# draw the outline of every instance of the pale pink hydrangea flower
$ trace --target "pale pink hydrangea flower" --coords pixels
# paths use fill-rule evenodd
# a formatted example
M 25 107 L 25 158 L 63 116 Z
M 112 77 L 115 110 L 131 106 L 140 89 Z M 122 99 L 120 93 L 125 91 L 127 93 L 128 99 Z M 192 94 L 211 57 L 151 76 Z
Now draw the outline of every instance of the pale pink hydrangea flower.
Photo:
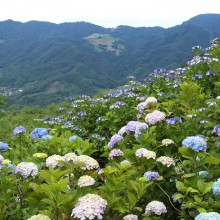
M 123 220 L 138 220 L 138 216 L 136 215 L 130 214 L 125 216 L 124 215 Z
M 112 159 L 115 157 L 122 156 L 124 156 L 124 153 L 119 149 L 115 149 L 111 150 L 109 154 L 109 158 Z
M 167 211 L 167 210 L 165 206 L 162 202 L 157 201 L 153 201 L 151 202 L 147 205 L 145 210 L 145 214 L 148 215 L 148 216 L 153 214 L 154 215 L 161 215 L 166 213 Z
M 176 166 L 175 165 L 175 163 L 173 159 L 169 157 L 165 156 L 160 156 L 162 157 L 159 157 L 156 161 L 160 162 L 164 165 L 168 167 L 170 167 L 172 165 Z
M 162 112 L 158 111 L 160 110 L 157 110 L 153 111 L 153 112 L 146 115 L 145 119 L 146 123 L 148 123 L 150 125 L 154 125 L 158 123 L 159 122 L 160 122 L 165 119 L 166 115 Z
M 91 219 L 96 219 L 94 218 L 101 219 L 103 218 L 102 213 L 103 215 L 107 205 L 107 201 L 106 200 L 101 198 L 99 195 L 93 194 L 87 194 L 86 196 L 80 197 L 75 207 L 72 211 L 71 217 L 78 218 L 81 220 L 85 220 L 86 218 Z

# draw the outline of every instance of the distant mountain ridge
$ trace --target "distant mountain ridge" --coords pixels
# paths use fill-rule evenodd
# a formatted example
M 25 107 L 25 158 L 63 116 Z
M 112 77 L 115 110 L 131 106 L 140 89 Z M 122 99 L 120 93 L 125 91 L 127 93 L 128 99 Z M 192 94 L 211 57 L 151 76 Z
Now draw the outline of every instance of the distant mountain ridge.
M 46 22 L 32 21 L 24 23 L 8 20 L 0 22 L 0 92 L 13 91 L 8 99 L 9 104 L 15 104 L 19 106 L 26 105 L 44 105 L 62 100 L 65 96 L 81 94 L 86 94 L 91 95 L 97 93 L 100 89 L 111 88 L 124 84 L 128 75 L 135 75 L 141 79 L 145 79 L 156 67 L 174 68 L 188 61 L 193 55 L 191 51 L 192 46 L 199 45 L 204 47 L 208 46 L 211 39 L 220 35 L 220 14 L 204 14 L 196 16 L 181 24 L 167 29 L 160 27 L 144 27 L 136 28 L 128 26 L 119 26 L 116 28 L 106 28 L 86 22 L 80 22 L 56 24 Z

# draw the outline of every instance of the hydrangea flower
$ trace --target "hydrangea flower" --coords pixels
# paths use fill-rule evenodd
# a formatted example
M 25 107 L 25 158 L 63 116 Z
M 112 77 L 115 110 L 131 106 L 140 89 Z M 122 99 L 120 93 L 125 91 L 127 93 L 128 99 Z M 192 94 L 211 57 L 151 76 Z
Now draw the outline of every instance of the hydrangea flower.
M 188 137 L 182 141 L 182 146 L 186 148 L 190 148 L 195 151 L 197 152 L 201 151 L 206 152 L 207 147 L 206 143 L 202 137 L 196 136 L 192 136 Z
M 45 128 L 35 128 L 31 133 L 30 132 L 31 136 L 33 136 L 34 140 L 36 138 L 40 138 L 41 139 L 44 135 L 48 135 L 48 130 Z
M 176 166 L 175 165 L 175 163 L 173 159 L 169 157 L 165 156 L 162 156 L 160 157 L 155 161 L 160 162 L 164 165 L 168 167 L 170 167 L 172 165 Z
M 166 213 L 167 211 L 166 207 L 165 206 L 162 202 L 157 201 L 153 201 L 151 202 L 146 206 L 145 213 L 147 216 L 154 215 L 161 215 Z
M 134 134 L 135 138 L 137 138 L 144 132 L 142 131 L 146 131 L 148 127 L 149 126 L 145 123 L 138 123 L 135 130 L 135 136 Z
M 3 162 L 4 158 L 1 154 L 0 157 L 0 164 Z
M 147 171 L 149 172 L 145 172 L 143 176 L 149 180 L 149 182 L 155 179 L 159 178 L 159 173 L 157 172 L 151 171 Z
M 22 126 L 18 126 L 20 127 L 16 127 L 13 131 L 13 133 L 14 135 L 26 132 L 26 129 Z
M 83 175 L 85 176 L 82 176 L 78 179 L 78 183 L 77 183 L 80 187 L 84 187 L 94 185 L 95 183 L 94 177 L 93 179 L 92 177 L 88 175 Z
M 174 142 L 174 141 L 170 139 L 163 139 L 162 141 L 162 145 L 167 146 L 175 143 Z
M 218 178 L 216 182 L 213 184 L 212 189 L 214 195 L 220 195 L 220 178 Z
M 123 140 L 123 137 L 121 135 L 117 134 L 115 135 L 113 135 L 108 143 L 108 147 L 111 148 L 113 148 L 115 145 Z
M 153 97 L 149 97 L 145 100 L 146 106 L 147 108 L 151 106 L 149 105 L 156 104 L 157 103 L 157 99 Z
M 130 214 L 125 216 L 124 215 L 123 220 L 138 220 L 138 216 L 136 215 Z
M 28 220 L 50 220 L 52 219 L 47 216 L 42 214 L 37 214 L 39 215 L 34 215 L 27 219 Z
M 124 156 L 124 153 L 119 149 L 115 149 L 111 150 L 109 154 L 109 158 L 112 159 L 115 157 L 122 156 Z
M 63 156 L 57 155 L 51 155 L 53 156 L 49 156 L 46 160 L 46 166 L 49 167 L 56 168 L 54 167 L 59 167 L 63 166 L 58 162 L 61 161 L 65 161 L 65 158 Z
M 71 136 L 68 140 L 69 142 L 74 141 L 79 138 L 80 140 L 81 138 L 76 135 Z
M 93 194 L 88 194 L 80 198 L 72 211 L 71 217 L 78 218 L 81 220 L 85 220 L 86 218 L 91 219 L 96 219 L 94 218 L 100 219 L 104 218 L 101 216 L 103 215 L 107 205 L 107 201 L 106 200 L 101 198 L 99 195 Z
M 86 170 L 96 169 L 99 168 L 99 165 L 97 161 L 91 157 L 86 155 L 81 155 L 77 157 L 78 161 L 78 162 L 82 162 L 86 164 L 82 166 L 81 169 Z
M 182 121 L 181 117 L 174 117 L 172 118 L 168 118 L 166 121 L 167 123 L 172 125 L 178 123 L 182 123 Z
M 78 161 L 78 157 L 75 153 L 71 152 L 64 155 L 65 162 L 66 161 L 68 162 L 73 161 L 73 163 L 77 163 Z
M 26 178 L 30 176 L 35 177 L 38 173 L 38 169 L 37 165 L 32 162 L 23 162 L 19 163 L 16 167 L 14 172 L 15 174 L 19 173 L 22 177 Z
M 49 156 L 45 153 L 35 153 L 34 155 L 33 153 L 33 157 L 39 158 L 44 159 L 42 158 L 47 158 Z
M 212 135 L 214 133 L 215 134 L 219 136 L 220 136 L 220 125 L 218 125 L 214 127 L 212 131 Z
M 139 103 L 137 106 L 137 110 L 140 112 L 138 113 L 143 113 L 146 108 L 147 108 L 147 104 L 144 102 Z
M 152 159 L 150 158 L 155 159 L 156 157 L 156 153 L 153 151 L 151 151 L 145 148 L 141 148 L 137 150 L 136 149 L 135 155 L 139 157 L 146 157 L 148 159 Z
M 0 143 L 0 152 L 5 152 L 9 150 L 9 145 L 7 143 L 1 142 Z
M 157 110 L 153 111 L 153 112 L 146 115 L 145 119 L 146 123 L 150 125 L 154 125 L 158 123 L 159 122 L 160 122 L 165 119 L 166 115 L 164 113 Z
M 120 162 L 120 165 L 126 165 L 131 166 L 131 162 L 127 160 L 124 160 Z
M 220 214 L 216 212 L 210 212 L 206 213 L 201 213 L 195 217 L 195 220 L 219 220 L 220 218 Z

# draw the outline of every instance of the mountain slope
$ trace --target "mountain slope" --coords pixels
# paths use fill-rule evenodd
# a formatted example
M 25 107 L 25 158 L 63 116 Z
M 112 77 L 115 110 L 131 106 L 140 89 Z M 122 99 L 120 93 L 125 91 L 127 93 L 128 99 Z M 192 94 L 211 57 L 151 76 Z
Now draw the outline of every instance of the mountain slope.
M 195 17 L 185 22 L 181 25 L 166 29 L 159 27 L 143 27 L 137 28 L 126 26 L 120 26 L 113 29 L 105 28 L 86 22 L 64 23 L 58 25 L 47 22 L 32 21 L 25 23 L 17 22 L 10 20 L 0 22 L 0 92 L 11 95 L 8 99 L 9 105 L 13 104 L 20 105 L 47 105 L 48 103 L 60 101 L 66 96 L 80 94 L 96 94 L 100 89 L 111 88 L 124 84 L 128 75 L 135 75 L 141 79 L 145 79 L 156 67 L 174 68 L 189 60 L 192 56 L 191 47 L 197 45 L 208 46 L 210 39 L 220 35 L 220 15 L 212 14 L 203 14 Z

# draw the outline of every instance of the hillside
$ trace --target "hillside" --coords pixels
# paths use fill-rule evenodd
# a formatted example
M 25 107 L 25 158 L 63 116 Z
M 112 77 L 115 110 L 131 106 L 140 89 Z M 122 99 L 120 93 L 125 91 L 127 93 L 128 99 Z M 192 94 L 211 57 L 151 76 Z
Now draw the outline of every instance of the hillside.
M 55 24 L 44 22 L 32 21 L 25 23 L 18 22 L 10 20 L 0 22 L 0 91 L 8 96 L 8 105 L 14 104 L 18 106 L 29 105 L 37 105 L 44 106 L 52 102 L 62 101 L 65 96 L 80 94 L 96 94 L 100 89 L 111 88 L 124 84 L 128 75 L 135 75 L 138 79 L 142 80 L 148 76 L 156 67 L 173 68 L 181 65 L 192 57 L 191 47 L 196 45 L 207 46 L 211 38 L 218 36 L 220 33 L 220 15 L 210 14 L 208 15 L 200 15 L 185 22 L 181 25 L 166 29 L 159 27 L 143 27 L 137 28 L 126 26 L 119 26 L 113 29 L 105 28 L 86 22 L 82 22 Z M 212 20 L 214 20 L 213 25 L 209 25 Z

